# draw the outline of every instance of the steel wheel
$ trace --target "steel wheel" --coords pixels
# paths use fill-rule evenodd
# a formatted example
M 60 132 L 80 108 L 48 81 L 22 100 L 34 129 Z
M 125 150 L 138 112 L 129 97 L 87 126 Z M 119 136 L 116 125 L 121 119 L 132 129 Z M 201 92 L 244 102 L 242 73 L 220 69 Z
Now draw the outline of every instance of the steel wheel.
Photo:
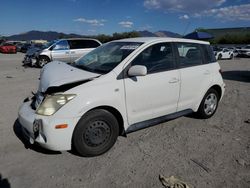
M 110 138 L 111 134 L 111 130 L 109 125 L 106 122 L 102 121 L 94 121 L 86 128 L 86 132 L 83 135 L 84 142 L 89 146 L 93 147 L 102 145 L 106 143 Z

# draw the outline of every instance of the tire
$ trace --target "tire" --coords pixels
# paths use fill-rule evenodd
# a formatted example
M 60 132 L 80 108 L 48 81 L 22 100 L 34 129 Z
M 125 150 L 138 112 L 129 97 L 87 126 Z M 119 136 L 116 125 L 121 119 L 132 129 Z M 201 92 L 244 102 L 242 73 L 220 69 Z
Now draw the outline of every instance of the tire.
M 108 151 L 115 143 L 119 134 L 119 125 L 117 120 L 114 115 L 107 111 L 102 109 L 98 109 L 86 113 L 79 121 L 77 124 L 73 134 L 72 143 L 73 147 L 76 151 L 76 152 L 82 156 L 91 157 L 100 155 Z
M 219 54 L 218 56 L 218 60 L 221 60 L 222 58 L 222 54 Z
M 233 54 L 231 54 L 230 57 L 230 59 L 233 59 Z
M 203 119 L 207 119 L 213 116 L 216 111 L 218 106 L 219 98 L 218 92 L 214 89 L 210 88 L 212 89 L 209 89 L 202 100 L 202 101 L 196 114 L 197 114 L 198 117 Z
M 36 63 L 39 68 L 41 68 L 46 64 L 50 62 L 50 59 L 49 58 L 45 56 L 40 56 L 42 57 L 39 57 L 38 61 Z

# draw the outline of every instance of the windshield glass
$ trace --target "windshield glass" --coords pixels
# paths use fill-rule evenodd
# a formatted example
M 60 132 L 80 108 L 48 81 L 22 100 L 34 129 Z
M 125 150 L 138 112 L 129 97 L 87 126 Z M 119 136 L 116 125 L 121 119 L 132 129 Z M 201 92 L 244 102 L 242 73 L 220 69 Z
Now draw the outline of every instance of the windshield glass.
M 52 40 L 54 41 L 51 41 L 43 45 L 42 49 L 45 49 L 49 47 L 54 44 L 57 40 Z
M 75 63 L 75 66 L 82 69 L 92 72 L 103 74 L 105 74 L 111 71 L 112 70 L 123 60 L 132 52 L 137 48 L 144 43 L 132 42 L 110 42 L 112 43 L 105 44 L 97 48 L 81 58 Z

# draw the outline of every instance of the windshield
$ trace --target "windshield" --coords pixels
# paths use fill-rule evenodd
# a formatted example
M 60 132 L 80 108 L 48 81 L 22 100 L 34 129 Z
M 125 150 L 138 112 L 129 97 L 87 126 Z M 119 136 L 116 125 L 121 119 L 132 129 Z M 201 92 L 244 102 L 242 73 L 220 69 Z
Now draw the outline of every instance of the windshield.
M 113 42 L 102 45 L 81 58 L 75 63 L 75 66 L 82 69 L 92 72 L 103 74 L 105 74 L 111 71 L 112 70 L 123 60 L 132 52 L 137 48 L 144 43 L 132 42 Z
M 54 43 L 58 41 L 56 40 L 52 40 L 54 41 L 51 41 L 43 45 L 41 49 L 42 49 L 42 50 L 47 48 L 54 44 Z

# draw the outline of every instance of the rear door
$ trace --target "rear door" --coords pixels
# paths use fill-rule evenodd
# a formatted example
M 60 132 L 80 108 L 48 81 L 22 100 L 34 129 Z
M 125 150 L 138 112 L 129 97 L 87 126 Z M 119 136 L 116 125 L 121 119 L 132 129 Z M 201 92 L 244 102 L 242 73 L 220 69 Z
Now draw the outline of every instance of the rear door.
M 71 62 L 73 62 L 82 56 L 86 54 L 92 50 L 100 45 L 99 43 L 93 40 L 81 39 L 77 40 L 68 40 L 70 46 L 70 50 Z
M 62 41 L 58 41 L 52 48 L 51 55 L 52 60 L 56 60 L 65 62 L 69 63 L 71 59 L 70 54 L 69 46 L 67 40 L 60 40 Z
M 151 46 L 147 48 L 142 52 L 132 61 L 131 66 L 136 65 L 142 65 L 146 66 L 148 71 L 146 76 L 142 76 L 126 78 L 124 80 L 125 87 L 126 101 L 128 120 L 130 125 L 139 122 L 162 116 L 172 113 L 176 112 L 177 107 L 177 103 L 179 96 L 180 82 L 180 78 L 179 71 L 175 67 L 175 60 L 173 51 L 171 43 L 159 43 Z
M 189 109 L 193 109 L 197 104 L 197 102 L 203 94 L 207 91 L 209 86 L 211 82 L 211 76 L 212 72 L 210 64 L 204 62 L 204 58 L 202 46 L 200 44 L 192 43 L 175 43 L 177 54 L 178 64 L 180 72 L 181 82 L 180 96 L 178 104 L 178 111 Z

